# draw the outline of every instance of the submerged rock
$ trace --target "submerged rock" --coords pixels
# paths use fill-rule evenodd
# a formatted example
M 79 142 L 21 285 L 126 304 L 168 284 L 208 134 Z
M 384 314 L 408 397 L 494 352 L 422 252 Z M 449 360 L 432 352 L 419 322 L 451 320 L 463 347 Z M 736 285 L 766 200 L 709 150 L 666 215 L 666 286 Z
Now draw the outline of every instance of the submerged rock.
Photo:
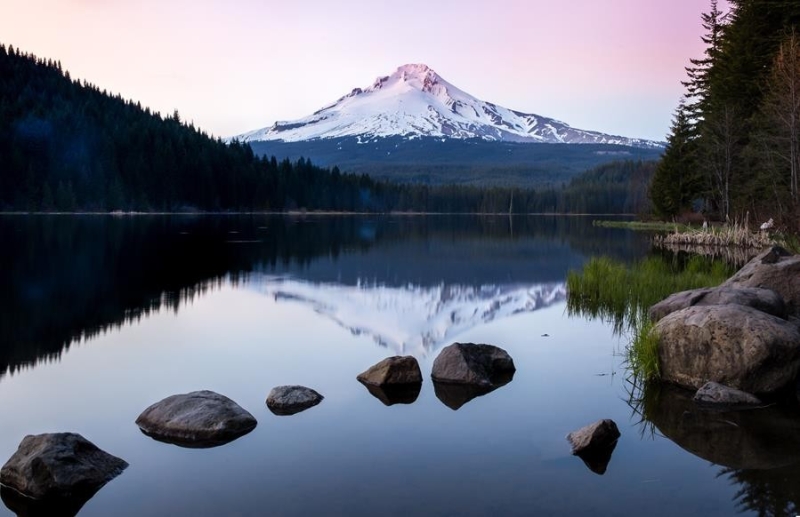
M 416 401 L 421 391 L 422 383 L 414 384 L 402 384 L 379 386 L 368 384 L 364 384 L 370 394 L 382 402 L 384 405 L 389 406 L 397 404 L 411 404 Z
M 357 380 L 367 385 L 378 386 L 413 384 L 422 384 L 422 374 L 417 360 L 412 356 L 395 356 L 384 359 L 357 376 Z
M 715 288 L 703 288 L 679 292 L 671 295 L 649 309 L 649 316 L 652 321 L 657 322 L 667 315 L 682 309 L 693 306 L 724 305 L 730 304 L 747 306 L 778 317 L 784 319 L 788 316 L 786 304 L 781 296 L 773 290 L 756 287 L 739 287 L 724 286 Z
M 252 431 L 257 425 L 256 419 L 232 400 L 215 392 L 206 390 L 170 396 L 152 405 L 142 412 L 135 422 L 143 432 L 154 439 L 186 447 L 202 448 L 218 446 L 234 440 Z
M 693 398 L 694 402 L 701 406 L 730 409 L 741 409 L 758 407 L 763 406 L 763 402 L 757 397 L 749 393 L 739 390 L 714 382 L 708 382 L 699 389 L 695 394 Z
M 279 386 L 272 389 L 269 394 L 266 401 L 267 406 L 274 414 L 284 416 L 292 415 L 303 411 L 320 403 L 324 397 L 314 390 L 303 386 L 291 385 L 287 386 Z
M 57 504 L 39 504 L 39 508 L 46 508 L 62 506 L 69 510 L 77 512 L 89 498 L 108 482 L 120 474 L 128 465 L 124 460 L 104 452 L 79 434 L 71 433 L 50 433 L 52 434 L 29 435 L 24 437 L 17 450 L 0 470 L 0 483 L 6 487 L 25 497 L 35 500 L 48 500 Z M 19 503 L 13 492 L 6 491 L 2 497 L 6 500 Z
M 434 361 L 432 371 L 433 380 L 441 383 L 466 384 L 492 388 L 509 383 L 516 369 L 512 359 L 506 351 L 493 345 L 464 343 L 455 343 L 444 348 Z
M 767 393 L 776 391 L 793 381 L 800 370 L 800 332 L 796 326 L 788 321 L 752 308 L 738 305 L 691 306 L 662 318 L 653 328 L 659 339 L 658 353 L 662 380 L 697 389 L 710 381 L 716 382 L 751 393 Z
M 783 248 L 776 246 L 763 252 L 750 261 L 722 285 L 728 287 L 754 287 L 770 289 L 778 293 L 786 302 L 789 314 L 800 317 L 800 255 L 793 255 Z

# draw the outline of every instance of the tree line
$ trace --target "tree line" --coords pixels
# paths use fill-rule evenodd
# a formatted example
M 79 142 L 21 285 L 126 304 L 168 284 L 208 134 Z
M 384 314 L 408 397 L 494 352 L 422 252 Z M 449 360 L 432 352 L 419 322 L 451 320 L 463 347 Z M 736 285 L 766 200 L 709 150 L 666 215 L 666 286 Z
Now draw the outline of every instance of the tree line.
M 709 10 L 701 16 L 706 48 L 703 57 L 690 60 L 685 81 L 686 94 L 676 109 L 665 153 L 656 170 L 650 190 L 654 211 L 665 218 L 690 212 L 701 212 L 724 220 L 742 216 L 748 212 L 761 219 L 776 217 L 795 230 L 800 199 L 798 180 L 800 170 L 800 2 L 788 0 L 728 0 L 729 9 L 724 13 L 716 0 L 711 0 Z
M 257 155 L 248 144 L 214 138 L 181 119 L 179 112 L 166 116 L 70 76 L 57 61 L 43 59 L 0 44 L 0 210 L 37 212 L 110 211 L 267 211 L 318 210 L 364 212 L 416 211 L 427 212 L 515 213 L 633 213 L 647 210 L 646 187 L 653 170 L 653 162 L 627 161 L 602 165 L 564 184 L 537 189 L 513 187 L 407 184 L 375 180 L 364 174 L 347 174 L 336 168 L 320 168 L 304 157 L 294 161 Z

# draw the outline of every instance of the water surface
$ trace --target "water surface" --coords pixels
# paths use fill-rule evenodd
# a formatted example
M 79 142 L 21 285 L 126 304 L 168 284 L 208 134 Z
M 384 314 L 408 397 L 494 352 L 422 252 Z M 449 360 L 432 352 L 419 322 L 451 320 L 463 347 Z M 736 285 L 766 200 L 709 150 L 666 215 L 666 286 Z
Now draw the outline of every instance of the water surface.
M 800 480 L 795 433 L 800 419 L 794 407 L 773 408 L 767 416 L 696 415 L 682 391 L 662 390 L 632 404 L 622 352 L 626 338 L 613 335 L 611 323 L 566 316 L 564 283 L 567 271 L 602 253 L 629 262 L 650 253 L 645 237 L 621 230 L 594 228 L 586 218 L 430 217 L 7 217 L 1 218 L 0 293 L 0 460 L 10 457 L 25 434 L 74 430 L 131 466 L 83 505 L 80 516 L 202 515 L 669 515 L 794 514 Z M 255 430 L 230 444 L 210 449 L 188 449 L 158 442 L 143 435 L 133 422 L 142 409 L 168 395 L 208 388 L 233 398 L 260 421 Z M 491 393 L 468 401 L 438 398 L 429 377 L 432 362 L 443 346 L 456 341 L 496 344 L 510 352 L 518 369 L 513 381 Z M 417 356 L 426 379 L 414 403 L 387 405 L 357 382 L 355 376 L 382 358 L 400 353 Z M 605 473 L 599 476 L 571 454 L 565 434 L 601 418 L 613 418 L 623 432 Z M 283 384 L 305 384 L 326 396 L 320 405 L 293 416 L 275 417 L 263 403 L 271 387 Z

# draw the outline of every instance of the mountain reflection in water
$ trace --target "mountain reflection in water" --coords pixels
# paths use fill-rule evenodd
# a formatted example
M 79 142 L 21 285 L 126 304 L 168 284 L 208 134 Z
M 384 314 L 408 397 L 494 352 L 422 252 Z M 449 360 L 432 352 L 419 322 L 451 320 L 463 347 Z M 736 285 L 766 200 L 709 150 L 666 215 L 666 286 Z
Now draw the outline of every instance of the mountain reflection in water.
M 563 282 L 558 283 L 523 285 L 441 285 L 429 287 L 414 285 L 395 287 L 359 283 L 353 286 L 322 283 L 318 284 L 286 278 L 266 278 L 256 284 L 258 290 L 278 301 L 295 302 L 306 306 L 356 335 L 367 335 L 380 345 L 390 348 L 394 354 L 425 356 L 448 342 L 450 338 L 477 326 L 505 317 L 544 308 L 565 300 L 566 288 Z
M 411 285 L 426 288 L 467 282 L 472 287 L 563 282 L 569 268 L 578 268 L 590 254 L 601 253 L 625 259 L 642 253 L 646 243 L 624 232 L 592 227 L 590 218 L 441 216 L 433 217 L 376 216 L 304 217 L 254 215 L 236 216 L 146 216 L 118 217 L 100 216 L 0 216 L 0 240 L 5 246 L 0 258 L 0 363 L 0 380 L 8 372 L 56 358 L 70 346 L 162 310 L 178 311 L 181 306 L 208 291 L 230 283 L 237 285 L 248 282 L 253 273 L 287 276 L 311 283 L 335 283 L 351 287 L 365 283 L 397 287 Z

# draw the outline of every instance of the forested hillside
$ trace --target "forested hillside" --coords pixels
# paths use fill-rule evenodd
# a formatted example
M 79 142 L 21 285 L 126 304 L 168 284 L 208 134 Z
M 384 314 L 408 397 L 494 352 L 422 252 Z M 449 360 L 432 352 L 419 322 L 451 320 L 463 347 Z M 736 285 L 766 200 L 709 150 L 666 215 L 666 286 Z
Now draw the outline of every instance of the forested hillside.
M 800 199 L 798 180 L 800 171 L 800 2 L 785 0 L 730 0 L 724 9 L 716 0 L 711 0 L 709 11 L 702 16 L 706 49 L 703 58 L 691 60 L 686 81 L 687 94 L 677 108 L 664 157 L 658 167 L 651 188 L 651 196 L 656 213 L 668 217 L 689 211 L 703 211 L 722 219 L 740 217 L 748 212 L 762 221 L 774 216 L 796 231 Z

